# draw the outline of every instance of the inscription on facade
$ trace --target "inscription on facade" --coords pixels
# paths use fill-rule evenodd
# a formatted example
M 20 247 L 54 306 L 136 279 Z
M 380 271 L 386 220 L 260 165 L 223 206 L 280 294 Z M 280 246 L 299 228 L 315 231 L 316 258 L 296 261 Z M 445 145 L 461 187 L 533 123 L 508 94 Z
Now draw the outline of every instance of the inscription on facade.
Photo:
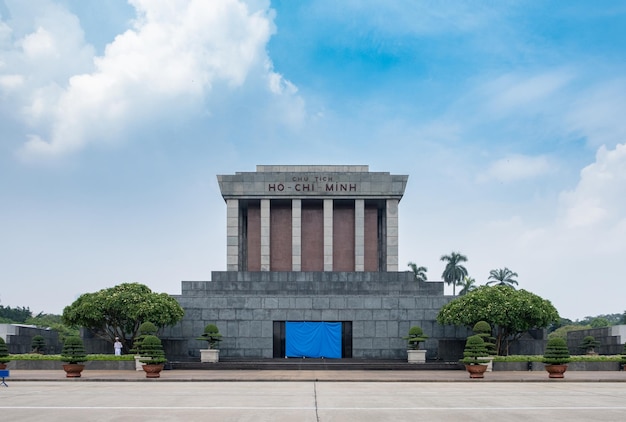
M 333 183 L 324 183 L 320 184 L 312 183 L 267 183 L 267 192 L 357 192 L 357 183 L 344 183 L 337 182 Z

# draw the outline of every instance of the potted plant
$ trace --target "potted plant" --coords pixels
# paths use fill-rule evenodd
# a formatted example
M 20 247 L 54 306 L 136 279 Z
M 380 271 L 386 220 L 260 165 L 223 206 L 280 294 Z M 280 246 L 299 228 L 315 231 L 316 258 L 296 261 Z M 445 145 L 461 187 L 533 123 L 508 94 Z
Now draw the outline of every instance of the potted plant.
M 626 371 L 626 343 L 625 341 L 621 357 L 621 361 L 620 362 L 622 366 L 622 369 Z
M 6 364 L 11 361 L 10 360 L 9 355 L 8 348 L 5 341 L 1 336 L 0 338 L 0 370 L 5 369 L 6 369 Z
M 222 341 L 222 336 L 219 332 L 218 327 L 214 324 L 209 324 L 205 326 L 203 334 L 195 340 L 207 341 L 208 349 L 200 349 L 201 357 L 201 362 L 215 363 L 219 361 L 219 350 L 215 348 L 217 347 L 220 341 Z
M 66 377 L 74 378 L 77 377 L 81 377 L 81 373 L 85 366 L 82 362 L 86 362 L 87 358 L 84 348 L 83 342 L 81 338 L 77 336 L 70 336 L 65 339 L 61 355 L 61 361 L 65 362 L 67 363 L 62 366 L 66 373 Z
M 579 346 L 580 349 L 584 350 L 587 355 L 597 355 L 597 353 L 595 349 L 600 346 L 600 342 L 596 340 L 593 336 L 585 336 L 581 344 Z
M 143 365 L 142 368 L 145 372 L 147 378 L 160 378 L 160 372 L 163 370 L 164 364 L 167 360 L 164 353 L 161 341 L 159 338 L 154 335 L 146 335 L 143 339 L 139 347 L 140 361 Z
M 32 353 L 41 354 L 45 353 L 46 346 L 45 339 L 43 336 L 39 335 L 35 335 L 32 339 L 31 341 L 31 345 Z
M 548 340 L 543 360 L 545 367 L 549 374 L 549 378 L 564 378 L 564 373 L 567 368 L 567 364 L 570 360 L 570 354 L 565 339 L 558 337 L 554 337 Z
M 464 351 L 463 353 L 464 357 L 461 361 L 465 364 L 466 370 L 468 371 L 470 378 L 484 378 L 484 373 L 487 369 L 486 363 L 489 361 L 484 357 L 488 355 L 488 351 L 484 341 L 479 335 L 472 335 L 467 338 Z
M 141 346 L 142 341 L 146 336 L 151 335 L 156 336 L 158 329 L 155 324 L 148 321 L 141 323 L 138 329 L 138 335 L 135 339 L 130 353 L 135 353 L 135 370 L 139 371 L 143 370 L 143 365 L 141 361 L 142 357 L 139 353 Z
M 496 354 L 496 347 L 494 341 L 496 340 L 492 336 L 492 329 L 489 323 L 485 321 L 479 321 L 474 325 L 473 330 L 474 334 L 480 336 L 483 340 L 488 353 L 484 357 L 487 362 L 487 370 L 488 372 L 492 371 L 493 365 L 493 358 Z
M 412 326 L 409 330 L 408 336 L 402 338 L 406 340 L 408 344 L 407 357 L 408 363 L 425 363 L 426 359 L 426 350 L 420 350 L 419 347 L 420 343 L 425 341 L 429 337 L 425 335 L 421 327 L 417 326 Z

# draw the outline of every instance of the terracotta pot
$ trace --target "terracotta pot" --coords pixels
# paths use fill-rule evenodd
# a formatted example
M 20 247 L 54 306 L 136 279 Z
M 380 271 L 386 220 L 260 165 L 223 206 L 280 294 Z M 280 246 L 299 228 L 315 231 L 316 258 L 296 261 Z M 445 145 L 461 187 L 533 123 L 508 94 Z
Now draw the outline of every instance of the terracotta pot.
M 6 369 L 7 365 L 4 363 L 0 363 L 0 370 L 2 370 Z
M 146 374 L 146 378 L 158 378 L 160 377 L 160 373 L 163 369 L 164 365 L 162 364 L 144 364 L 142 367 Z
M 545 365 L 545 369 L 549 374 L 549 378 L 564 378 L 564 374 L 567 369 L 567 365 L 563 364 L 555 364 L 551 365 Z
M 486 365 L 479 364 L 477 365 L 465 365 L 467 371 L 468 371 L 470 378 L 484 378 L 484 374 L 487 370 L 488 366 Z
M 81 373 L 85 367 L 85 365 L 81 364 L 63 364 L 63 368 L 66 373 L 66 377 L 72 378 L 77 377 L 81 377 Z

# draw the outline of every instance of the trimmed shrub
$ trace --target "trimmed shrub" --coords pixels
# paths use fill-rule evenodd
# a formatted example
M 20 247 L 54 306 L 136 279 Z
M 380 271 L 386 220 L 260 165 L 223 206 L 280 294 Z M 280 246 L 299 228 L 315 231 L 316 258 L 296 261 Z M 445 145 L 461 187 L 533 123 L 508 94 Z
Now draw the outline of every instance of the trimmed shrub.
M 0 339 L 0 363 L 4 364 L 10 362 L 8 348 L 5 341 L 1 336 Z
M 167 362 L 167 360 L 164 353 L 162 344 L 160 339 L 153 335 L 146 335 L 143 339 L 140 346 L 139 350 L 139 354 L 144 358 L 139 361 L 145 364 L 151 365 L 160 364 Z
M 205 326 L 203 334 L 195 340 L 207 341 L 209 349 L 215 349 L 219 343 L 222 339 L 222 335 L 219 332 L 218 327 L 214 324 L 209 324 Z
M 42 354 L 45 352 L 46 348 L 45 338 L 43 336 L 39 335 L 35 335 L 32 339 L 31 341 L 31 345 L 32 353 L 38 353 Z
M 468 365 L 473 365 L 484 364 L 489 362 L 488 360 L 482 359 L 488 355 L 488 351 L 484 341 L 479 335 L 472 335 L 467 338 L 465 348 L 463 353 L 464 357 L 461 362 Z
M 569 350 L 566 342 L 563 338 L 559 337 L 555 337 L 548 340 L 543 360 L 544 364 L 555 365 L 566 364 L 571 360 Z
M 70 336 L 65 339 L 61 355 L 61 361 L 71 364 L 75 364 L 87 361 L 87 358 L 82 339 L 77 336 Z

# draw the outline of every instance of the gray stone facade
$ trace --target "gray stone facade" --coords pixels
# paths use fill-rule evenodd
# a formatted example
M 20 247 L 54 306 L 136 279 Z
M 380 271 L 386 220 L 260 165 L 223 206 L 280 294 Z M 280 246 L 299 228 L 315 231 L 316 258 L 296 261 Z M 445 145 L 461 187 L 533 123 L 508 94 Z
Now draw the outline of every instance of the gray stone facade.
M 439 325 L 436 321 L 438 310 L 452 298 L 443 294 L 443 282 L 417 283 L 410 272 L 389 273 L 355 272 L 212 272 L 212 281 L 182 281 L 182 294 L 176 298 L 185 310 L 184 320 L 177 326 L 165 329 L 164 338 L 177 339 L 187 344 L 188 356 L 176 356 L 180 359 L 199 358 L 199 350 L 207 345 L 194 339 L 201 334 L 206 324 L 215 323 L 225 338 L 220 345 L 220 356 L 239 358 L 270 358 L 279 356 L 275 343 L 275 323 L 282 321 L 331 321 L 349 322 L 351 326 L 351 357 L 359 359 L 406 359 L 406 341 L 402 339 L 413 325 L 420 325 L 429 337 L 424 346 L 427 351 L 427 359 L 446 359 L 438 353 L 439 340 L 463 338 L 466 334 L 465 329 Z
M 414 324 L 420 326 L 429 337 L 423 346 L 427 351 L 427 359 L 456 360 L 460 338 L 466 338 L 466 329 L 439 325 L 436 320 L 439 309 L 453 298 L 443 295 L 443 282 L 416 282 L 412 272 L 398 272 L 399 205 L 409 176 L 369 171 L 368 166 L 257 166 L 257 171 L 218 176 L 221 193 L 226 203 L 227 225 L 227 271 L 212 272 L 211 281 L 183 281 L 181 295 L 175 297 L 186 311 L 183 321 L 161 333 L 170 346 L 168 357 L 174 360 L 197 360 L 206 343 L 196 340 L 208 323 L 216 324 L 224 337 L 220 345 L 220 358 L 261 359 L 285 357 L 285 322 L 342 322 L 342 358 L 367 359 L 406 359 L 407 342 L 403 338 Z M 439 346 L 447 341 L 455 356 L 448 356 Z M 304 269 L 313 266 L 320 269 Z

